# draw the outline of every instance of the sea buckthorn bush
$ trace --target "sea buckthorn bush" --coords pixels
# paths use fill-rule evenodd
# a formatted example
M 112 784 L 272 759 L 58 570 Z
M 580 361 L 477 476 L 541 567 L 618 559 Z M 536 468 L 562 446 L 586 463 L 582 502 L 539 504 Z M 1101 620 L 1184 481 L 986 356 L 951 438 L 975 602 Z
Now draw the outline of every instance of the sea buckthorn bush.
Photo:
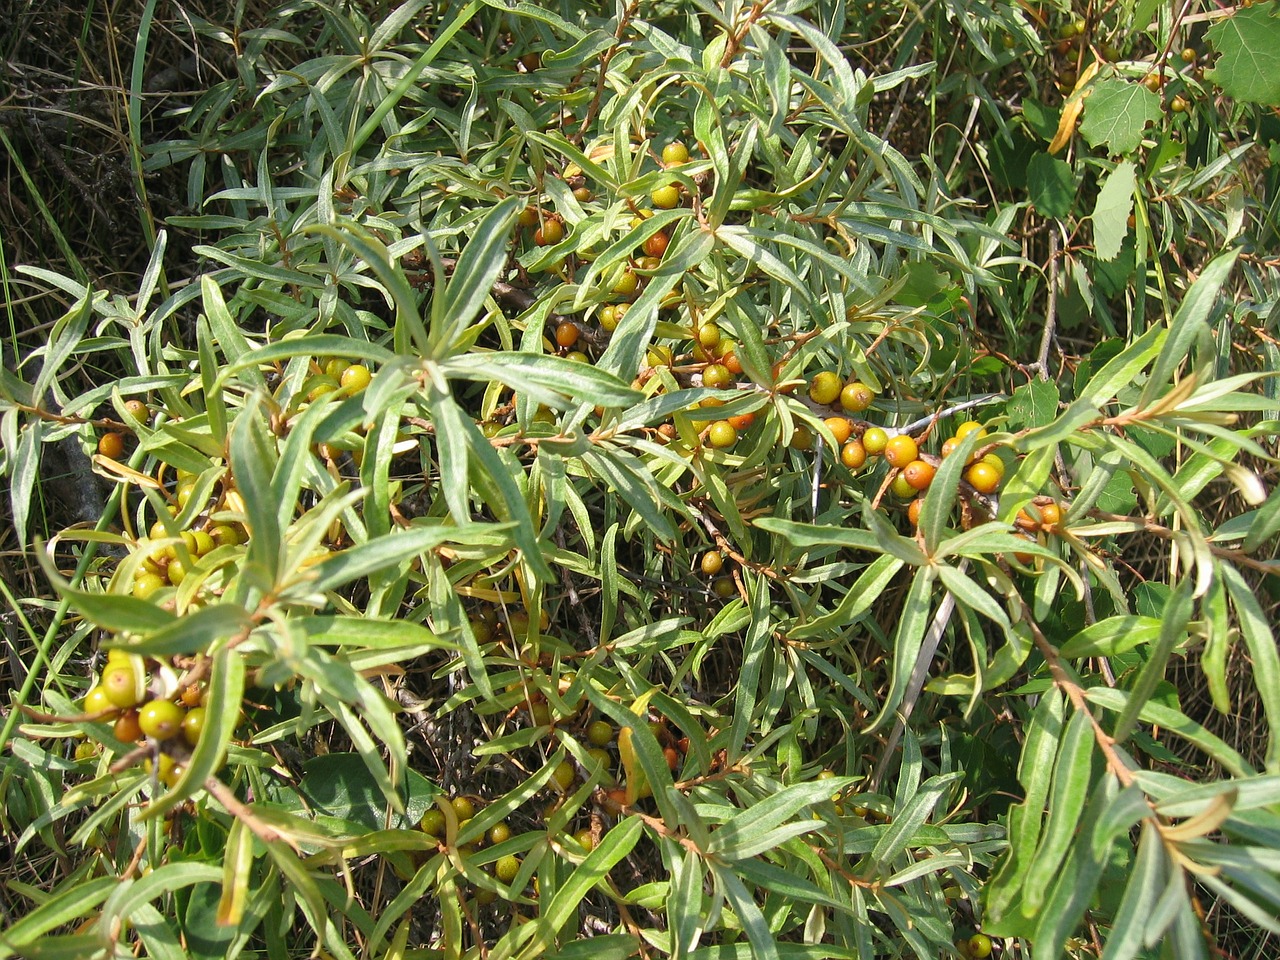
M 113 25 L 92 9 L 56 27 L 29 10 L 7 47 L 9 63 L 47 58 L 61 29 L 80 76 L 105 77 L 100 108 L 79 108 L 39 77 L 3 100 L 30 122 L 0 125 L 7 172 L 2 283 L 11 324 L 0 388 L 0 465 L 8 484 L 4 579 L 6 664 L 0 818 L 7 845 L 0 957 L 876 957 L 1268 957 L 1279 929 L 1280 658 L 1276 648 L 1277 180 L 1276 2 L 1178 7 L 797 2 L 583 5 L 410 2 L 140 6 Z M 67 162 L 99 136 L 116 172 Z

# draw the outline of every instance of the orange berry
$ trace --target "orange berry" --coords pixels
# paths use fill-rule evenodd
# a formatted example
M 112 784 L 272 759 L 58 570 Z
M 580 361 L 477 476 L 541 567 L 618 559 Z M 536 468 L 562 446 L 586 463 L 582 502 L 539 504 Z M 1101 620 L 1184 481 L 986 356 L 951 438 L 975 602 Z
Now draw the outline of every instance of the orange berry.
M 740 432 L 747 429 L 754 423 L 755 413 L 746 413 L 728 417 L 727 419 L 731 426 Z
M 911 501 L 908 507 L 908 518 L 913 526 L 918 526 L 923 503 L 923 498 L 917 497 Z
M 578 340 L 580 333 L 579 329 L 576 324 L 570 321 L 563 321 L 556 327 L 555 334 L 556 343 L 561 347 L 567 348 L 573 346 Z
M 852 424 L 847 418 L 839 416 L 825 418 L 824 423 L 831 432 L 837 445 L 841 446 L 849 440 L 852 434 Z
M 964 478 L 974 489 L 983 494 L 992 494 L 998 489 L 1001 478 L 996 469 L 990 464 L 983 460 L 972 464 L 967 468 Z
M 558 243 L 563 239 L 564 233 L 563 225 L 557 220 L 548 220 L 534 232 L 534 243 L 539 246 L 550 246 Z
M 903 476 L 910 485 L 917 491 L 924 491 L 929 487 L 936 473 L 936 468 L 930 463 L 924 460 L 916 459 L 907 464 L 903 469 Z
M 662 257 L 669 245 L 669 237 L 665 232 L 659 231 L 645 240 L 643 247 L 645 254 L 651 257 Z
M 852 438 L 841 449 L 841 460 L 845 467 L 851 470 L 857 470 L 865 464 L 867 457 L 867 452 L 862 442 Z
M 125 447 L 124 437 L 121 433 L 109 432 L 102 435 L 97 446 L 98 452 L 103 456 L 116 461 L 123 455 Z
M 919 451 L 916 441 L 910 436 L 904 434 L 893 437 L 886 442 L 883 452 L 886 461 L 892 466 L 901 468 L 918 458 Z

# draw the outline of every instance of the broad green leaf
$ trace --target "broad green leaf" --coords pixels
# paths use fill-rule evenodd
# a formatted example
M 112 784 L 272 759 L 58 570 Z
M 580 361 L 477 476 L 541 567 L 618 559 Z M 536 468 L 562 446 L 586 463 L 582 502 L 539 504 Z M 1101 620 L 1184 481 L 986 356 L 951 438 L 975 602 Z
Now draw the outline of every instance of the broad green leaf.
M 1271 4 L 1263 3 L 1250 7 L 1236 7 L 1230 16 L 1220 20 L 1208 29 L 1205 37 L 1220 55 L 1213 67 L 1206 71 L 1206 78 L 1220 85 L 1225 93 L 1237 100 L 1275 106 L 1280 104 L 1280 18 Z
M 1123 161 L 1106 178 L 1098 194 L 1091 218 L 1094 230 L 1095 252 L 1099 259 L 1106 261 L 1114 260 L 1120 253 L 1124 238 L 1129 234 L 1128 219 L 1132 208 L 1136 179 L 1136 169 L 1130 161 Z M 1155 96 L 1138 84 L 1134 84 L 1135 88 L 1140 89 L 1149 96 Z M 1095 97 L 1091 97 L 1089 103 L 1092 110 Z
M 1028 168 L 1028 189 L 1032 203 L 1043 216 L 1053 218 L 1065 218 L 1072 208 L 1075 195 L 1074 175 L 1069 164 L 1046 153 L 1038 152 L 1032 158 Z
M 1084 116 L 1079 128 L 1082 136 L 1094 147 L 1107 146 L 1109 155 L 1130 154 L 1140 146 L 1146 126 L 1157 122 L 1161 116 L 1159 97 L 1140 82 L 1117 79 L 1102 79 L 1094 82 L 1086 104 Z

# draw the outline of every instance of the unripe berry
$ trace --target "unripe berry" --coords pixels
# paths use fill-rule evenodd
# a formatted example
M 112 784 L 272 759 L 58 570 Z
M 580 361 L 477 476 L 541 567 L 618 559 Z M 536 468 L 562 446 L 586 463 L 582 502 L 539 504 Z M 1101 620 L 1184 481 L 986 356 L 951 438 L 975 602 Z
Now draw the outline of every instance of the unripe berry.
M 829 405 L 834 403 L 840 396 L 843 386 L 838 376 L 830 371 L 822 371 L 814 376 L 810 384 L 809 393 L 811 400 L 820 405 Z
M 591 721 L 587 728 L 587 740 L 596 747 L 602 747 L 608 744 L 614 738 L 614 728 L 610 723 L 604 720 Z
M 712 447 L 719 449 L 726 449 L 733 446 L 737 440 L 737 430 L 726 420 L 716 420 L 709 429 L 708 441 Z
M 870 427 L 863 433 L 862 442 L 867 453 L 872 456 L 879 456 L 884 452 L 889 440 L 889 436 L 883 428 L 877 427 Z
M 651 194 L 651 200 L 654 207 L 661 209 L 673 209 L 680 203 L 680 191 L 677 185 L 668 184 L 657 188 Z
M 672 141 L 665 145 L 662 151 L 662 159 L 664 164 L 668 166 L 676 165 L 685 163 L 689 158 L 689 152 L 685 144 L 678 140 Z
M 103 671 L 100 686 L 111 705 L 120 708 L 129 708 L 139 703 L 142 695 L 138 689 L 137 674 L 132 664 L 128 662 L 124 662 L 109 666 Z
M 703 554 L 700 565 L 702 573 L 707 576 L 714 576 L 718 574 L 723 567 L 723 558 L 719 551 L 714 550 L 710 550 Z
M 161 741 L 170 739 L 181 731 L 185 714 L 182 708 L 167 700 L 153 700 L 144 705 L 139 712 L 139 725 L 145 735 Z
M 874 393 L 869 386 L 859 381 L 854 381 L 845 385 L 841 391 L 840 402 L 845 411 L 856 413 L 862 412 L 869 408 L 874 398 Z

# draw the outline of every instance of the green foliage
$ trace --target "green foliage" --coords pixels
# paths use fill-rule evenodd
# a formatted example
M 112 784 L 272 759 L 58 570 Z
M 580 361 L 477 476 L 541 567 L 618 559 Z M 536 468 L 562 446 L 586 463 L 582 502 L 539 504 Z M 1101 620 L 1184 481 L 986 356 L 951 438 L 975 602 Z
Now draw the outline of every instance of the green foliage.
M 1277 182 L 1267 162 L 1275 3 L 1173 21 L 1156 4 L 1072 11 L 968 4 L 434 5 L 291 5 L 170 23 L 224 70 L 176 109 L 164 137 L 144 138 L 140 101 L 156 5 L 144 8 L 126 101 L 135 172 L 186 196 L 163 210 L 152 189 L 140 218 L 149 254 L 127 296 L 84 271 L 5 262 L 12 329 L 0 391 L 0 432 L 15 535 L 49 588 L 6 592 L 23 668 L 3 728 L 2 819 L 17 858 L 57 860 L 57 875 L 15 874 L 0 956 L 385 957 L 912 957 L 963 956 L 979 930 L 1007 957 L 1193 958 L 1279 934 L 1280 660 L 1273 631 L 1279 266 L 1272 256 Z M 65 516 L 41 459 L 70 445 L 109 491 L 97 516 Z M 184 731 L 162 743 L 129 730 L 133 701 L 180 706 Z M 814 402 L 808 384 L 821 371 L 875 392 L 866 411 Z M 135 672 L 114 702 L 93 696 L 106 662 Z M 1167 54 L 1205 37 L 1220 54 L 1212 71 Z M 1247 710 L 1264 719 L 1250 741 L 1235 722 Z M 689 159 L 661 161 L 678 139 Z

